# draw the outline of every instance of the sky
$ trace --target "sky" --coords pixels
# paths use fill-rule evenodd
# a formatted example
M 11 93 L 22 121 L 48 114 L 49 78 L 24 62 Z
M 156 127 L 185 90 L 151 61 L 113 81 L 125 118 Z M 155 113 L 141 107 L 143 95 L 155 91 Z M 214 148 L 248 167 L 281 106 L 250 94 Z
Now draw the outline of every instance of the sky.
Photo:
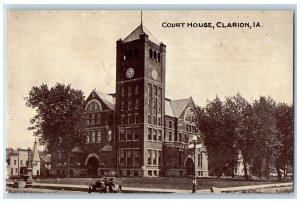
M 197 10 L 181 11 L 172 10 L 164 11 L 144 10 L 143 15 L 143 24 L 159 42 L 163 42 L 167 46 L 166 59 L 166 97 L 172 99 L 193 98 L 196 104 L 203 106 L 209 100 L 215 99 L 216 95 L 222 98 L 239 93 L 251 103 L 261 95 L 266 96 L 270 95 L 276 102 L 285 102 L 292 105 L 293 99 L 293 13 L 289 11 L 204 11 Z M 58 83 L 71 84 L 72 87 L 84 91 L 86 98 L 93 89 L 106 93 L 115 93 L 116 57 L 116 40 L 125 38 L 140 24 L 141 15 L 139 10 L 124 11 L 116 10 L 107 11 L 95 10 L 85 11 L 41 10 L 39 11 L 9 11 L 7 15 L 6 68 L 6 100 L 7 130 L 6 136 L 7 146 L 15 148 L 20 147 L 25 148 L 33 146 L 33 133 L 27 130 L 30 118 L 34 115 L 35 111 L 27 107 L 24 99 L 28 94 L 32 86 L 38 86 L 43 83 L 51 87 Z M 260 27 L 232 28 L 216 28 L 217 21 L 226 25 L 230 23 L 248 23 L 259 22 Z M 211 23 L 215 28 L 187 27 L 187 23 Z M 161 25 L 165 23 L 185 23 L 185 27 L 166 28 Z

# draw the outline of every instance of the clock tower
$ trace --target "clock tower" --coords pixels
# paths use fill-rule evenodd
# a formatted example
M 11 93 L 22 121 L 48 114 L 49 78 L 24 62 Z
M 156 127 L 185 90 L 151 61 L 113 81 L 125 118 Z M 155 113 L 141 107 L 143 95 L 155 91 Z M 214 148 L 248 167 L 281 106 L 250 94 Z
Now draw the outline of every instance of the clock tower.
M 163 172 L 163 162 L 162 149 L 164 138 L 165 93 L 165 75 L 166 53 L 166 47 L 163 43 L 159 43 L 145 27 L 141 24 L 129 35 L 123 40 L 117 40 L 116 57 L 116 103 L 115 110 L 117 162 L 117 172 L 119 176 L 160 176 Z

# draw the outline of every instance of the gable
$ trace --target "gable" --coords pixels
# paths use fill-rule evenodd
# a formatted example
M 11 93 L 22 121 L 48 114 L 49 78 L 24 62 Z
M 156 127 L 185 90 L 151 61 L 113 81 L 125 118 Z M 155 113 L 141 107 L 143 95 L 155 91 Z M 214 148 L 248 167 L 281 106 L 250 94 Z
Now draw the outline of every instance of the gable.
M 114 96 L 112 95 L 105 94 L 98 91 L 93 90 L 90 94 L 86 101 L 85 102 L 85 108 L 86 110 L 88 106 L 91 102 L 95 101 L 93 102 L 98 103 L 94 105 L 98 106 L 95 108 L 101 108 L 98 110 L 114 110 Z

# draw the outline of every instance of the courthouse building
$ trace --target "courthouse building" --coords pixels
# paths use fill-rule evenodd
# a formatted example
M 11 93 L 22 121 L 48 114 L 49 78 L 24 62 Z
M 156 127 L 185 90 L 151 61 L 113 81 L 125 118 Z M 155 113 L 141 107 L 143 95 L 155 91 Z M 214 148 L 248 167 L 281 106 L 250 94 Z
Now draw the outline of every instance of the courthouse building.
M 116 41 L 116 92 L 112 94 L 105 94 L 96 89 L 91 92 L 86 101 L 85 108 L 88 119 L 88 127 L 85 142 L 74 146 L 70 153 L 70 165 L 69 170 L 71 176 L 91 176 L 114 175 L 131 177 L 182 176 L 192 176 L 196 170 L 196 176 L 208 176 L 207 154 L 204 147 L 199 143 L 194 151 L 193 136 L 199 136 L 193 120 L 191 109 L 196 105 L 191 97 L 178 100 L 172 100 L 165 97 L 166 53 L 166 45 L 157 41 L 141 23 L 132 33 L 122 40 Z M 56 149 L 52 154 L 52 175 L 65 176 L 67 168 L 63 149 Z M 196 157 L 194 161 L 194 152 Z

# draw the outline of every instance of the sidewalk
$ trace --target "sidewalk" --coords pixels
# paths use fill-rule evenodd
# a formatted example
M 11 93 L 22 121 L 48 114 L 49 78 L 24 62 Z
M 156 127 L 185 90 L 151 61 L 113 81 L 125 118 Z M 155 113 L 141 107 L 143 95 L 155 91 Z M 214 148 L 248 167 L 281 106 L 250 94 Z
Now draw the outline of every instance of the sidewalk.
M 212 187 L 211 189 L 207 189 L 197 190 L 198 195 L 199 194 L 216 193 L 231 193 L 242 191 L 270 188 L 279 187 L 293 186 L 293 182 L 288 182 L 290 183 L 286 183 L 268 184 L 262 185 L 240 186 L 236 187 L 218 188 Z M 87 192 L 88 190 L 88 186 L 86 185 L 78 185 L 62 184 L 40 183 L 33 183 L 32 188 L 50 189 L 57 190 L 79 191 L 83 191 Z M 126 187 L 122 187 L 122 191 L 125 193 L 166 193 L 186 194 L 190 194 L 191 190 L 166 189 L 156 188 L 140 188 Z M 14 182 L 7 182 L 8 187 L 9 186 L 13 186 Z

